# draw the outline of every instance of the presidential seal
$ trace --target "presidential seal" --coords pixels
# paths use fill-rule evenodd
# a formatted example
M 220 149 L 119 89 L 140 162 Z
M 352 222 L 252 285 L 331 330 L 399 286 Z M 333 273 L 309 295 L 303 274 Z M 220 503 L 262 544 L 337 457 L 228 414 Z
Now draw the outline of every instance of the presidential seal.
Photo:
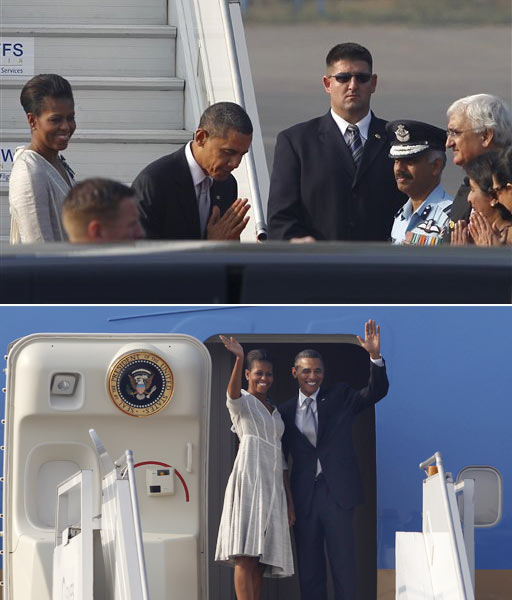
M 170 402 L 174 389 L 174 379 L 172 371 L 168 364 L 157 355 L 148 351 L 141 350 L 129 352 L 117 359 L 110 367 L 107 378 L 107 389 L 112 400 L 119 409 L 130 416 L 139 417 L 146 417 L 160 412 Z

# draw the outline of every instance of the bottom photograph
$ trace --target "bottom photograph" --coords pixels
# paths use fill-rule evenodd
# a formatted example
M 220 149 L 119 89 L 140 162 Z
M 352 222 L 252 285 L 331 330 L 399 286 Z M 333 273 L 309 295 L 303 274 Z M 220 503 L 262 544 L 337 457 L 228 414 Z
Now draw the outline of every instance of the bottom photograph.
M 512 588 L 512 508 L 505 495 L 512 478 L 511 394 L 512 380 L 507 332 L 512 328 L 512 307 L 479 306 L 151 306 L 0 306 L 0 342 L 4 351 L 2 407 L 2 596 L 4 600 L 119 599 L 128 600 L 319 600 L 506 599 Z

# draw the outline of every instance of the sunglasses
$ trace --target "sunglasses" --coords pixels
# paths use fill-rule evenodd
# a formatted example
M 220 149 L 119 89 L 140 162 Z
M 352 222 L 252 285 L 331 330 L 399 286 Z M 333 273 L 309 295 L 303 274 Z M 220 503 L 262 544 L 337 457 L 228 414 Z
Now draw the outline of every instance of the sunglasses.
M 354 72 L 356 73 L 348 72 L 340 72 L 333 75 L 329 75 L 328 78 L 335 78 L 338 83 L 342 83 L 344 84 L 349 82 L 354 76 L 358 83 L 367 83 L 372 78 L 372 73 L 366 72 Z

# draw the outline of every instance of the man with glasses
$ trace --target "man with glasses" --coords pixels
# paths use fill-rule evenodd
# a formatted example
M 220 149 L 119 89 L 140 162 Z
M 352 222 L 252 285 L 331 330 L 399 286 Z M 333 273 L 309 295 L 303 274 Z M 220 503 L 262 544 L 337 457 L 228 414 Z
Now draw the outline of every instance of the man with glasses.
M 389 147 L 384 120 L 375 117 L 370 110 L 370 101 L 377 84 L 377 75 L 372 72 L 373 66 L 372 56 L 367 49 L 357 43 L 342 43 L 332 48 L 326 57 L 326 72 L 323 78 L 324 91 L 330 96 L 331 109 L 324 116 L 296 125 L 280 133 L 277 138 L 268 204 L 269 238 L 296 242 L 313 242 L 317 240 L 389 240 L 394 215 L 407 199 L 397 188 L 394 178 L 392 160 L 388 157 Z
M 477 94 L 458 99 L 447 110 L 448 123 L 446 147 L 453 150 L 453 163 L 463 168 L 473 159 L 489 151 L 507 147 L 512 145 L 512 113 L 506 103 L 498 97 L 487 94 Z M 444 237 L 445 241 L 449 241 L 450 235 L 457 221 L 468 221 L 471 211 L 471 207 L 467 201 L 470 187 L 463 182 L 456 195 L 452 206 L 449 227 Z

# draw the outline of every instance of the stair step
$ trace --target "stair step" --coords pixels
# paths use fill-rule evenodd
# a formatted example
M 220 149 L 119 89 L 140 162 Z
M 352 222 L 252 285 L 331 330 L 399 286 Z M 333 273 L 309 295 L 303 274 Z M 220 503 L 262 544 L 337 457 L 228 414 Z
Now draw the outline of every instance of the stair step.
M 155 130 L 107 130 L 77 129 L 72 138 L 71 144 L 80 143 L 107 143 L 114 142 L 119 143 L 152 144 L 156 143 L 183 144 L 192 139 L 193 132 L 181 129 Z M 11 129 L 2 131 L 2 148 L 13 144 L 18 145 L 22 145 L 30 142 L 30 134 L 28 129 Z
M 137 27 L 93 26 L 87 27 L 81 26 L 51 27 L 10 25 L 2 27 L 2 37 L 14 41 L 34 38 L 34 73 L 56 72 L 64 76 L 94 76 L 143 77 L 149 74 L 155 77 L 174 77 L 175 70 L 176 28 L 172 26 Z
M 18 36 L 23 37 L 85 37 L 92 38 L 111 37 L 122 38 L 126 37 L 131 39 L 139 37 L 148 38 L 176 38 L 177 28 L 171 25 L 143 25 L 139 26 L 135 25 L 130 26 L 110 24 L 108 25 L 100 25 L 68 24 L 64 25 L 40 24 L 26 24 L 10 23 L 2 26 L 2 33 L 4 37 Z
M 176 78 L 150 78 L 146 79 L 136 78 L 81 78 L 69 77 L 75 97 L 77 127 L 87 129 L 100 129 L 104 127 L 111 129 L 113 124 L 118 129 L 182 129 L 184 124 L 184 80 Z M 2 125 L 4 129 L 21 129 L 26 126 L 26 117 L 19 102 L 19 94 L 25 80 L 18 77 L 9 77 L 2 85 L 0 92 L 0 103 L 4 108 L 2 112 Z
M 76 171 L 76 176 L 79 180 L 89 177 L 98 176 L 111 178 L 130 183 L 145 166 L 160 157 L 175 151 L 192 138 L 192 132 L 185 130 L 167 130 L 153 131 L 143 130 L 127 132 L 116 130 L 104 130 L 100 131 L 86 130 L 75 134 L 70 144 L 63 154 L 69 163 Z M 28 131 L 3 131 L 1 148 L 5 173 L 9 173 L 12 167 L 12 156 L 16 147 L 30 143 Z M 7 193 L 8 183 L 0 183 L 0 194 Z
M 59 23 L 68 24 L 95 23 L 94 22 L 122 24 L 144 24 L 163 25 L 167 23 L 167 0 L 144 0 L 144 8 L 142 12 L 140 0 L 89 0 L 85 2 L 81 0 L 33 0 L 29 3 L 16 0 L 2 0 L 2 24 L 27 23 L 35 21 L 40 24 L 46 23 L 53 24 Z

